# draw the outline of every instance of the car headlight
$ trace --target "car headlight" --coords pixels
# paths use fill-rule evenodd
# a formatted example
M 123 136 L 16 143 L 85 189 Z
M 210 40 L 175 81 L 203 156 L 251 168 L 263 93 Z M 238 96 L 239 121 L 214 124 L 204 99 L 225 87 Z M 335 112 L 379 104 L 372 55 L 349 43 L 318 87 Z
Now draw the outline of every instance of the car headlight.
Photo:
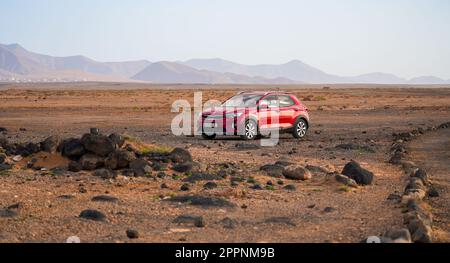
M 238 112 L 240 113 L 228 113 L 226 114 L 226 118 L 239 118 L 242 114 L 242 112 Z

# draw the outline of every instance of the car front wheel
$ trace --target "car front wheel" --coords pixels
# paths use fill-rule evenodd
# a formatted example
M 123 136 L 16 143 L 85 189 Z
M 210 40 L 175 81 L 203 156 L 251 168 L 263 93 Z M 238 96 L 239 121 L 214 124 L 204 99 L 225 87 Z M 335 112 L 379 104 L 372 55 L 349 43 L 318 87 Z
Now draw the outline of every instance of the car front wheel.
M 241 137 L 246 140 L 253 140 L 257 138 L 258 134 L 258 127 L 256 122 L 252 120 L 247 120 L 245 124 L 245 128 L 244 133 Z
M 305 137 L 306 134 L 308 129 L 308 126 L 305 120 L 303 119 L 298 119 L 295 123 L 293 129 L 293 136 L 296 138 L 301 138 Z

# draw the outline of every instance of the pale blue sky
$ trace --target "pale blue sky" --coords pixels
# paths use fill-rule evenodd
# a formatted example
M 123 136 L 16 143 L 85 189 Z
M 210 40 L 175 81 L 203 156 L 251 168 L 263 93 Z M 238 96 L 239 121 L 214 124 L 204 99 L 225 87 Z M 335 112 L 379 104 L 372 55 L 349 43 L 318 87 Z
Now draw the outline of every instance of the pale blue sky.
M 283 63 L 293 59 L 298 59 L 330 73 L 342 75 L 354 75 L 378 71 L 393 73 L 407 78 L 422 75 L 433 75 L 450 80 L 450 0 L 326 0 L 322 1 L 280 0 L 265 1 L 257 0 L 128 0 L 0 0 L 0 43 L 18 43 L 33 51 L 58 56 L 82 54 L 100 61 L 114 61 L 138 59 L 147 59 L 151 61 L 218 57 L 246 64 L 271 63 Z

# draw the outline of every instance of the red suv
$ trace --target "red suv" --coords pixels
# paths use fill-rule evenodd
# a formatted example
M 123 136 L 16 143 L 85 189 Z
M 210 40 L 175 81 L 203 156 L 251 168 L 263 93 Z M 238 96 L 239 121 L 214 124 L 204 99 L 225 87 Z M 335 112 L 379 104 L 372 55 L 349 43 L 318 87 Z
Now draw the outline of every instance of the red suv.
M 309 127 L 309 120 L 308 109 L 292 94 L 284 92 L 243 92 L 230 98 L 219 107 L 213 107 L 204 111 L 199 119 L 198 126 L 203 138 L 208 139 L 213 139 L 218 135 L 239 135 L 246 140 L 252 140 L 261 135 L 267 135 L 276 130 L 280 132 L 291 132 L 295 138 L 301 138 L 305 136 Z

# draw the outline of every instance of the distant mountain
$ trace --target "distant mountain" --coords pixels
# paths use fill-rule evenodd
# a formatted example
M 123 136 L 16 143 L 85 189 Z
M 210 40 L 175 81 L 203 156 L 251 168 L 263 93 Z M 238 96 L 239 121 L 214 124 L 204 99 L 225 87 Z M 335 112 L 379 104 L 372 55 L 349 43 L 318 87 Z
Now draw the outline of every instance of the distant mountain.
M 14 73 L 21 74 L 32 74 L 55 70 L 77 70 L 97 74 L 111 74 L 112 70 L 108 66 L 90 59 L 83 56 L 55 57 L 30 52 L 26 50 L 18 44 L 13 44 L 11 45 L 0 45 L 0 53 L 9 52 L 8 54 L 13 56 L 14 62 L 15 62 L 13 70 L 8 70 Z M 6 64 L 5 66 L 2 62 L 0 66 L 3 69 L 11 68 Z
M 296 83 L 290 80 L 280 78 L 276 79 L 270 79 L 259 77 L 252 77 L 231 73 L 221 73 L 213 71 L 195 69 L 195 68 L 185 65 L 173 62 L 162 61 L 162 62 L 152 63 L 139 73 L 132 77 L 132 79 L 157 83 L 192 83 L 223 84 L 227 83 L 232 84 L 271 84 L 273 83 L 286 84 Z
M 114 74 L 118 75 L 123 77 L 130 78 L 138 73 L 144 69 L 149 65 L 152 63 L 146 60 L 139 60 L 137 61 L 115 62 L 107 62 L 103 64 L 105 64 L 112 70 Z
M 321 83 L 326 84 L 343 83 L 404 84 L 450 84 L 450 80 L 445 80 L 431 76 L 425 76 L 407 80 L 391 74 L 378 72 L 355 76 L 339 76 L 327 73 L 311 66 L 299 60 L 293 60 L 287 63 L 274 65 L 270 64 L 250 65 L 241 64 L 217 58 L 211 59 L 193 59 L 183 62 L 158 62 L 154 63 L 144 60 L 117 62 L 100 62 L 81 55 L 64 57 L 58 57 L 40 54 L 29 51 L 18 44 L 0 45 L 0 81 L 119 81 L 123 82 L 132 81 L 144 81 L 156 83 L 199 83 L 222 84 L 226 83 L 233 84 L 276 84 Z
M 450 84 L 450 80 L 446 80 L 448 81 L 432 76 L 422 76 L 420 77 L 414 78 L 408 81 L 410 82 L 407 83 L 412 84 Z
M 15 74 L 34 79 L 59 78 L 58 71 L 63 79 L 69 80 L 79 80 L 88 78 L 88 80 L 102 80 L 109 81 L 114 80 L 123 81 L 134 75 L 151 63 L 147 61 L 113 62 L 107 63 L 98 62 L 83 56 L 55 57 L 34 53 L 27 50 L 17 44 L 5 45 L 0 45 L 0 68 L 3 72 L 10 72 L 12 76 Z M 7 75 L 4 73 L 1 75 Z
M 268 64 L 254 65 L 248 65 L 240 64 L 218 58 L 211 59 L 192 59 L 181 63 L 202 70 L 209 70 L 224 73 L 228 72 L 251 76 L 261 76 L 267 78 L 272 78 L 281 77 L 297 81 L 309 83 L 349 83 L 372 84 L 443 84 L 447 81 L 434 77 L 421 77 L 410 80 L 401 78 L 392 74 L 377 72 L 365 74 L 357 76 L 340 76 L 329 74 L 304 63 L 299 60 L 293 60 L 285 64 L 273 65 Z
M 265 64 L 259 65 L 247 65 L 239 64 L 217 58 L 215 59 L 194 59 L 183 62 L 188 65 L 198 69 L 214 71 L 225 73 L 232 73 L 251 76 L 254 77 L 259 76 L 267 78 L 276 78 L 280 77 L 302 82 L 313 83 L 327 83 L 340 82 L 341 78 L 337 76 L 329 74 L 308 65 L 298 60 L 294 60 L 284 64 L 276 65 Z
M 350 82 L 355 83 L 362 83 L 383 84 L 401 84 L 409 82 L 405 79 L 396 76 L 392 74 L 383 73 L 379 72 L 374 72 L 376 73 L 370 73 L 348 78 Z

